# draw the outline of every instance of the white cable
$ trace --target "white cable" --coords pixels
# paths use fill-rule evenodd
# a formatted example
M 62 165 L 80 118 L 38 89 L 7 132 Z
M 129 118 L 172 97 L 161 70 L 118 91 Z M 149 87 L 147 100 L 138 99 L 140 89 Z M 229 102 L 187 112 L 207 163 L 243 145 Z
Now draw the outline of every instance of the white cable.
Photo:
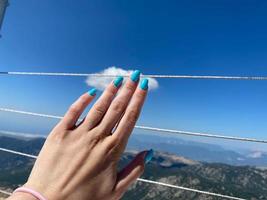
M 215 76 L 204 76 L 184 75 L 155 75 L 149 74 L 151 75 L 141 75 L 142 77 L 161 78 L 169 78 L 188 79 L 215 79 L 234 80 L 267 80 L 267 77 L 263 76 Z M 85 77 L 89 76 L 102 77 L 116 77 L 117 75 L 106 74 L 90 73 L 61 73 L 41 72 L 0 72 L 0 75 L 23 75 L 42 76 L 76 76 Z M 130 75 L 122 75 L 126 77 Z
M 12 195 L 12 193 L 2 190 L 0 190 L 0 193 L 2 193 L 6 195 L 10 195 L 8 196 Z
M 154 184 L 167 187 L 178 189 L 186 191 L 193 192 L 206 195 L 212 196 L 225 198 L 235 200 L 244 200 L 246 199 L 231 196 L 219 194 L 211 192 L 203 191 L 195 189 L 188 188 L 180 186 L 169 184 L 161 182 L 154 181 L 140 178 L 136 179 L 141 182 L 150 183 L 150 184 Z
M 218 135 L 214 134 L 202 133 L 194 132 L 184 131 L 168 129 L 157 128 L 153 127 L 141 126 L 135 126 L 135 128 L 152 131 L 163 132 L 167 133 L 183 135 L 192 136 L 205 137 L 221 139 L 232 140 L 236 140 L 238 141 L 249 142 L 266 143 L 267 145 L 267 140 L 257 139 L 251 138 L 247 138 L 231 136 Z
M 233 140 L 247 142 L 252 142 L 263 143 L 267 144 L 267 140 L 250 138 L 237 137 L 233 136 L 229 136 L 213 134 L 203 133 L 193 132 L 176 130 L 159 128 L 154 127 L 142 126 L 136 125 L 135 128 L 144 130 L 160 132 L 174 134 L 191 136 L 204 137 L 212 138 L 229 140 Z M 62 116 L 51 115 L 39 113 L 24 111 L 17 110 L 13 109 L 5 108 L 0 107 L 0 111 L 9 112 L 15 113 L 28 115 L 41 117 L 57 119 L 62 119 Z M 79 119 L 80 122 L 83 119 Z
M 25 111 L 17 110 L 13 109 L 5 108 L 0 107 L 0 111 L 9 112 L 21 114 L 35 116 L 48 118 L 57 119 L 61 119 L 64 117 L 60 116 L 52 115 L 37 113 Z
M 4 151 L 5 152 L 14 154 L 23 156 L 35 159 L 38 157 L 30 154 L 22 153 L 18 151 L 11 150 L 4 148 L 0 148 L 0 151 Z
M 235 200 L 245 200 L 245 199 L 234 197 L 226 195 L 219 194 L 210 192 L 193 189 L 179 186 L 169 184 L 161 182 L 154 181 L 140 178 L 136 180 L 142 182 L 143 182 L 151 184 L 155 184 L 167 187 L 183 190 L 197 193 L 206 195 L 220 197 Z M 2 151 L 10 153 L 17 155 L 23 156 L 35 159 L 37 158 L 37 156 L 24 153 L 8 149 L 2 148 L 0 148 L 0 151 Z

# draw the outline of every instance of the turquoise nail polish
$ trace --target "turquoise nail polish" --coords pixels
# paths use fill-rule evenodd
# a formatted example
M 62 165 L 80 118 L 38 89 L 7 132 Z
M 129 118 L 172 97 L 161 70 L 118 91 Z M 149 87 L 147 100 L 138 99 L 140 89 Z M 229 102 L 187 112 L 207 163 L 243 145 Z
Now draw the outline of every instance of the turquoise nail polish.
M 88 91 L 88 94 L 92 96 L 96 96 L 95 95 L 97 91 L 95 88 L 92 88 L 92 89 Z
M 140 70 L 135 70 L 131 75 L 131 80 L 135 82 L 137 82 L 139 79 L 141 73 Z
M 148 88 L 148 84 L 149 80 L 146 78 L 147 79 L 143 79 L 140 85 L 140 88 L 143 90 L 147 90 Z
M 113 82 L 114 86 L 118 88 L 122 83 L 123 79 L 123 77 L 122 76 L 118 76 Z
M 153 149 L 151 149 L 148 151 L 147 152 L 144 159 L 146 164 L 152 160 L 154 152 Z

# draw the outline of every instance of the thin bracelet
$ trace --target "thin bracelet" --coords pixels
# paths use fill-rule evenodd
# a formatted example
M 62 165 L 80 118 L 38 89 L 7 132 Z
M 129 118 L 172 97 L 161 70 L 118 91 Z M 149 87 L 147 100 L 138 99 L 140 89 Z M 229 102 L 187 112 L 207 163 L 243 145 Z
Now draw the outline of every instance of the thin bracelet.
M 24 187 L 19 187 L 21 188 L 17 188 L 13 193 L 13 194 L 17 192 L 20 192 L 27 193 L 33 196 L 39 200 L 47 200 L 45 197 L 38 192 L 32 189 Z

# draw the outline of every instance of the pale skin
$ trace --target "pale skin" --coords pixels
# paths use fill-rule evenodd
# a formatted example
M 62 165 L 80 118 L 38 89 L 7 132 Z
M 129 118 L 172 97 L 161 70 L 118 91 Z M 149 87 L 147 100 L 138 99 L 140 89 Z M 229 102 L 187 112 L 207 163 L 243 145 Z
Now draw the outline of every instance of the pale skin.
M 132 162 L 119 172 L 117 167 L 120 158 L 125 149 L 129 137 L 140 114 L 147 93 L 147 89 L 141 89 L 138 85 L 138 81 L 134 82 L 129 78 L 118 93 L 119 87 L 116 87 L 113 82 L 108 86 L 101 96 L 88 113 L 83 121 L 79 123 L 77 121 L 87 106 L 95 98 L 91 94 L 85 93 L 72 104 L 62 120 L 57 125 L 49 135 L 36 161 L 28 180 L 23 186 L 36 190 L 49 200 L 119 200 L 127 190 L 131 184 L 135 182 L 138 177 L 140 177 L 144 170 L 146 151 L 139 153 Z M 36 200 L 36 198 L 27 193 L 17 192 L 8 198 L 8 200 Z

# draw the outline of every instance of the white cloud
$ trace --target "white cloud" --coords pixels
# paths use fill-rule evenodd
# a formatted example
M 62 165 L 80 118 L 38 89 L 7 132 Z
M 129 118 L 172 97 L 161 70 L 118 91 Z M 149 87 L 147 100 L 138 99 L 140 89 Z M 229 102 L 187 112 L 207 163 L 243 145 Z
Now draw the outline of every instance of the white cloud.
M 260 151 L 256 151 L 251 153 L 247 156 L 250 158 L 261 158 L 264 154 L 264 153 Z
M 86 82 L 88 86 L 94 87 L 99 90 L 104 90 L 109 83 L 115 78 L 113 77 L 104 77 L 88 76 Z M 115 75 L 113 76 L 121 75 L 123 76 L 131 74 L 134 71 L 132 70 L 126 70 L 112 66 L 114 67 L 110 67 L 96 74 Z M 153 78 L 148 78 L 149 80 L 149 90 L 154 90 L 158 88 L 159 84 L 157 80 Z

